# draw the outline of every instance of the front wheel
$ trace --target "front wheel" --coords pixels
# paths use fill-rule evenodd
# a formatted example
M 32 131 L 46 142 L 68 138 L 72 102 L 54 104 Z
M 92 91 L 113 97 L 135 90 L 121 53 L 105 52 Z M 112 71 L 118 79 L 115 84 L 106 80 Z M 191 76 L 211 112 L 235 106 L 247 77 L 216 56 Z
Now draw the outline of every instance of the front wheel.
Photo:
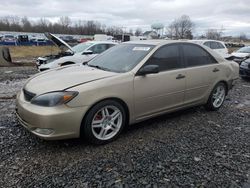
M 222 105 L 225 99 L 226 95 L 226 91 L 227 91 L 226 87 L 224 83 L 221 82 L 217 84 L 212 91 L 206 105 L 205 104 L 205 108 L 208 110 L 210 110 L 214 111 L 219 109 Z
M 126 116 L 125 111 L 122 105 L 119 103 L 115 101 L 111 100 L 107 100 L 99 103 L 92 107 L 90 111 L 87 114 L 83 122 L 82 127 L 82 134 L 87 141 L 94 144 L 104 144 L 112 141 L 118 137 L 122 130 L 125 125 L 126 120 L 125 122 Z

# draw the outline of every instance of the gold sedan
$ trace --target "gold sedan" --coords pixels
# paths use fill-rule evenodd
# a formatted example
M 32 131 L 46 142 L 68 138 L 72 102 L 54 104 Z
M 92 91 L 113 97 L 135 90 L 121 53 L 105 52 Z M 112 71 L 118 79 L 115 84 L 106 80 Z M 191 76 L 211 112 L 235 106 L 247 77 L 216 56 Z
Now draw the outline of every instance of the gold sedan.
M 47 140 L 56 139 L 76 138 L 81 136 L 90 142 L 96 144 L 103 144 L 111 141 L 118 137 L 125 126 L 165 113 L 171 112 L 192 106 L 203 105 L 209 110 L 218 110 L 222 105 L 225 97 L 234 84 L 238 77 L 239 67 L 237 63 L 228 61 L 208 48 L 191 42 L 154 40 L 156 41 L 147 41 L 129 42 L 118 45 L 106 51 L 86 64 L 69 66 L 55 69 L 38 74 L 29 79 L 17 96 L 17 115 L 22 125 L 37 136 Z

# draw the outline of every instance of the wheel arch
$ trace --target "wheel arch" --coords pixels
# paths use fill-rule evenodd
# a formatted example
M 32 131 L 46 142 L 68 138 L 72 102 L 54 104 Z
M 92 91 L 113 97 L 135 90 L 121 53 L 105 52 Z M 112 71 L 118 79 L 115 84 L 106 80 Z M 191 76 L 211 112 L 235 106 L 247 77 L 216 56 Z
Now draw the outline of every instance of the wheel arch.
M 223 83 L 226 87 L 226 96 L 228 94 L 229 88 L 229 83 L 225 80 L 220 80 L 216 82 L 215 81 L 214 85 L 212 85 L 209 91 L 209 93 L 206 97 L 204 102 L 206 103 L 208 101 L 211 94 L 215 86 L 219 83 Z
M 122 105 L 124 109 L 126 114 L 125 125 L 126 127 L 129 123 L 130 117 L 130 113 L 129 108 L 125 101 L 117 97 L 107 97 L 109 98 L 105 98 L 97 101 L 90 106 L 84 115 L 81 122 L 80 129 L 80 136 L 84 135 L 83 134 L 83 132 L 81 131 L 83 131 L 82 127 L 86 118 L 86 117 L 91 109 L 97 104 L 104 101 L 108 100 L 112 100 L 117 102 Z
M 226 87 L 226 96 L 228 94 L 229 88 L 229 83 L 226 81 L 224 80 L 220 80 L 222 81 L 218 81 L 214 86 L 214 88 L 216 84 L 217 85 L 219 83 L 223 83 Z

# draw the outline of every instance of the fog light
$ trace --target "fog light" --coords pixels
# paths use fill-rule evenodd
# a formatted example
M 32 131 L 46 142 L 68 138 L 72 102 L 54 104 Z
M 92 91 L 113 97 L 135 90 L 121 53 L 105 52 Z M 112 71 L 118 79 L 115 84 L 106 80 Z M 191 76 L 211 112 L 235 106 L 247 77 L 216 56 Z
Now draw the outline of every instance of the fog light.
M 37 128 L 33 131 L 39 134 L 48 135 L 52 134 L 54 131 L 53 129 L 41 128 Z

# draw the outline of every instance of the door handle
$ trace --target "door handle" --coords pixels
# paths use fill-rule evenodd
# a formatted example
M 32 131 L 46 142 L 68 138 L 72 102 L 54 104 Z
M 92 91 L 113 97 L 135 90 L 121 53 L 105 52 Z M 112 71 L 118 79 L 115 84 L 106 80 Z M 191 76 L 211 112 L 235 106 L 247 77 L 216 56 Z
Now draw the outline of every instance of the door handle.
M 214 68 L 213 71 L 214 72 L 216 72 L 221 71 L 217 68 Z
M 181 79 L 185 78 L 185 75 L 179 74 L 178 75 L 176 78 L 177 79 Z

